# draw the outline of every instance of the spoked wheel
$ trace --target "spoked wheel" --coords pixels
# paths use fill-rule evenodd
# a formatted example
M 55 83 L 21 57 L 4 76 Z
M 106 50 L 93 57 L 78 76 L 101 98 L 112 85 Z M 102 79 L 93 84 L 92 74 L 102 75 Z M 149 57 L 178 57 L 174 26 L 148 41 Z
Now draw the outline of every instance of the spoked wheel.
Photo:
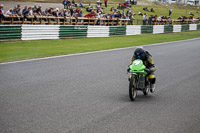
M 129 83 L 129 96 L 131 101 L 134 101 L 136 98 L 137 94 L 136 83 L 135 77 L 136 76 L 132 75 Z
M 143 94 L 146 95 L 148 95 L 150 89 L 149 86 L 146 86 L 144 90 L 143 89 Z

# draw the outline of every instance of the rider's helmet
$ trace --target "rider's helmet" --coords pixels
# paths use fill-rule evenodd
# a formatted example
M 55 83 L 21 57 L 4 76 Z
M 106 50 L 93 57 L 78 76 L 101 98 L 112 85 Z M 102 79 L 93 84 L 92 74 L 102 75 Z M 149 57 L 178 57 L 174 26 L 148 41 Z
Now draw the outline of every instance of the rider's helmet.
M 142 61 L 145 57 L 145 52 L 142 48 L 138 48 L 134 51 L 134 55 L 136 59 L 141 59 Z

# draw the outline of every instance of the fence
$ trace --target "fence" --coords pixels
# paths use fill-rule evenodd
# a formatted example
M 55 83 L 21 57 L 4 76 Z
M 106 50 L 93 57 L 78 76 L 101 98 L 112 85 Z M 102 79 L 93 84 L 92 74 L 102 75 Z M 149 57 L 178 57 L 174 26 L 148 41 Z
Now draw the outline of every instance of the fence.
M 142 25 L 143 23 L 142 19 L 132 19 L 134 20 L 126 19 L 113 19 L 97 18 L 93 18 L 77 17 L 79 18 L 71 17 L 63 17 L 45 16 L 30 16 L 26 18 L 25 18 L 22 16 L 11 16 L 5 15 L 4 21 L 1 17 L 0 20 L 0 24 L 32 24 L 37 25 L 41 24 L 50 25 L 89 25 L 102 25 L 107 26 L 126 25 Z M 197 24 L 200 22 L 199 19 L 192 20 L 192 19 L 173 20 L 162 19 L 160 21 L 152 19 L 151 25 L 168 25 L 172 24 L 176 25 L 187 24 Z M 148 22 L 147 23 L 148 25 Z
M 56 25 L 102 25 L 106 26 L 121 25 L 126 25 L 130 23 L 130 19 L 116 19 L 118 18 L 112 19 L 99 18 L 95 18 L 75 17 L 63 17 L 45 16 L 30 16 L 25 18 L 22 16 L 11 16 L 5 15 L 5 18 L 0 18 L 0 24 L 35 24 L 44 24 L 49 25 L 53 24 Z
M 0 25 L 0 41 L 13 40 L 30 40 L 51 39 L 56 39 L 71 38 L 92 37 L 101 37 L 120 36 L 129 35 L 150 34 L 157 34 L 166 33 L 179 32 L 196 30 L 200 30 L 200 24 L 186 24 L 184 25 L 137 25 L 115 26 L 102 26 L 80 25 Z

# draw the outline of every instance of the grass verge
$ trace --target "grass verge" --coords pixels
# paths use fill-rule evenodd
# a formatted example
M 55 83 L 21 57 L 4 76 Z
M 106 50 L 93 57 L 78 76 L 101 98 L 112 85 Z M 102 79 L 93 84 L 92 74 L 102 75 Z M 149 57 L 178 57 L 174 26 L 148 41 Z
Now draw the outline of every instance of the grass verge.
M 187 39 L 196 38 L 200 37 L 200 30 L 197 31 L 176 33 L 166 34 L 146 34 L 130 36 L 119 36 L 104 38 L 89 38 L 73 39 L 61 40 L 63 39 L 57 40 L 47 40 L 27 41 L 5 42 L 0 42 L 0 62 L 5 62 L 21 60 L 27 59 L 44 57 L 60 55 L 65 55 L 69 54 L 86 52 L 93 51 L 103 50 L 117 48 L 128 47 L 133 46 L 146 45 L 156 43 L 167 42 Z

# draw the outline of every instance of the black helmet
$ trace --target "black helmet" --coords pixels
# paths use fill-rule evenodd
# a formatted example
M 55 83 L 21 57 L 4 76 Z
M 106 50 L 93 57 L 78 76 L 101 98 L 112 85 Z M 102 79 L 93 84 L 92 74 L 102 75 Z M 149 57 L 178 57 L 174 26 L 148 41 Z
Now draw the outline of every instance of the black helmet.
M 145 52 L 142 48 L 138 48 L 134 51 L 134 55 L 136 59 L 140 59 L 143 60 L 145 56 Z

